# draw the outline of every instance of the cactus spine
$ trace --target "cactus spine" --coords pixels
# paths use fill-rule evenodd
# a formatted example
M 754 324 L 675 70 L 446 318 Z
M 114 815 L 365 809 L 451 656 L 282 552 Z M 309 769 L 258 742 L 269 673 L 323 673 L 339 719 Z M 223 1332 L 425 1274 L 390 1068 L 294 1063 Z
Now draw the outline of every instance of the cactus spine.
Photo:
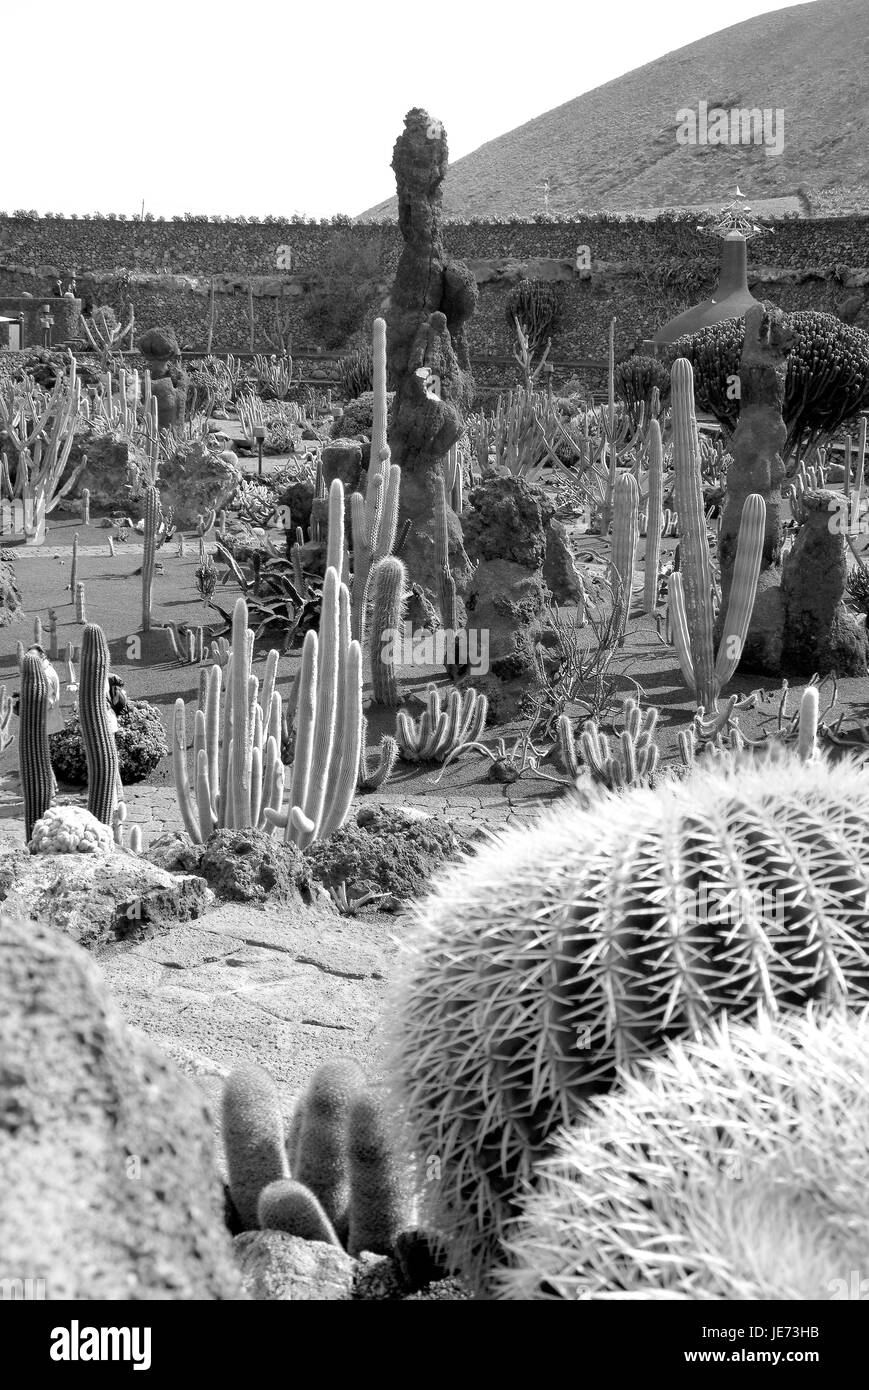
M 117 746 L 108 720 L 108 686 L 109 652 L 105 637 L 100 627 L 94 624 L 87 624 L 84 629 L 81 648 L 78 708 L 88 774 L 88 811 L 105 824 L 110 825 L 120 783 Z
M 646 527 L 644 600 L 644 612 L 653 613 L 657 603 L 660 546 L 663 523 L 663 452 L 661 431 L 659 421 L 653 418 L 649 428 L 648 457 L 648 509 Z
M 19 726 L 19 762 L 25 814 L 25 839 L 29 844 L 34 825 L 51 805 L 54 787 L 50 760 L 47 727 L 49 688 L 42 661 L 37 653 L 27 653 L 24 657 L 22 667 Z

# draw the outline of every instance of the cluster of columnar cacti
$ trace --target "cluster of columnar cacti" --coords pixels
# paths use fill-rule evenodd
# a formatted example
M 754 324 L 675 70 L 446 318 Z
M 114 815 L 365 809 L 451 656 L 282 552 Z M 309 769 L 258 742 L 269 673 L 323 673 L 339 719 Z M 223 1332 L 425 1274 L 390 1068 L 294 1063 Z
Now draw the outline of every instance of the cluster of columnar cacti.
M 758 494 L 749 494 L 744 504 L 730 597 L 716 660 L 713 645 L 713 576 L 705 520 L 691 364 L 681 357 L 672 365 L 671 392 L 676 504 L 680 522 L 681 567 L 670 579 L 669 610 L 672 635 L 684 677 L 704 710 L 711 714 L 717 707 L 718 695 L 738 666 L 753 607 L 761 560 L 766 514 L 764 499 Z
M 414 911 L 416 927 L 393 999 L 391 1071 L 411 1150 L 418 1162 L 429 1223 L 450 1239 L 455 1261 L 478 1289 L 502 1257 L 501 1240 L 521 1191 L 559 1124 L 579 1118 L 588 1099 L 612 1089 L 618 1069 L 661 1049 L 670 1037 L 699 1034 L 723 1011 L 736 1018 L 846 999 L 853 1007 L 869 1002 L 869 945 L 865 909 L 869 880 L 869 786 L 856 764 L 786 761 L 738 769 L 726 767 L 580 806 L 560 807 L 532 826 L 504 833 L 443 879 Z M 439 1181 L 425 1184 L 426 1161 L 437 1155 Z
M 47 730 L 47 717 L 49 705 L 49 685 L 40 655 L 31 652 L 24 655 L 22 667 L 19 714 L 19 762 L 25 817 L 25 840 L 30 841 L 34 826 L 51 804 L 54 789 Z M 11 709 L 11 703 L 4 720 L 4 726 L 8 726 Z M 5 702 L 5 686 L 0 693 Z M 6 743 L 11 742 L 11 737 L 7 734 Z M 0 747 L 4 746 L 0 737 Z
M 660 752 L 653 738 L 659 713 L 654 707 L 642 712 L 636 699 L 627 699 L 623 707 L 624 729 L 619 732 L 613 752 L 609 738 L 594 719 L 586 721 L 578 738 L 582 764 L 587 767 L 596 781 L 613 790 L 648 784 L 657 769 Z M 570 718 L 562 714 L 557 723 L 560 752 L 563 765 L 574 778 L 579 777 L 580 765 Z
M 186 761 L 186 720 L 184 699 L 177 699 L 174 712 L 172 747 L 176 790 L 185 827 L 196 844 L 206 841 L 216 828 L 256 828 L 266 824 L 266 810 L 280 811 L 285 773 L 280 759 L 282 699 L 275 687 L 279 652 L 269 651 L 261 697 L 258 679 L 252 675 L 253 634 L 247 627 L 247 604 L 239 597 L 234 610 L 231 647 L 225 667 L 217 662 L 201 672 L 199 708 L 196 713 L 193 746 L 193 789 L 189 786 Z M 226 696 L 221 711 L 221 694 Z
M 23 394 L 12 384 L 0 392 L 0 423 L 17 456 L 14 496 L 20 497 L 25 507 L 25 532 L 31 534 L 38 528 L 40 519 L 51 513 L 62 499 L 69 495 L 86 466 L 87 459 L 84 455 L 63 481 L 74 439 L 81 398 L 75 358 L 70 354 L 68 372 L 58 375 L 52 393 L 37 404 L 31 391 Z M 3 481 L 10 494 L 8 469 L 4 466 Z
M 236 1069 L 226 1081 L 223 1099 L 223 1133 L 231 1198 L 244 1229 L 278 1229 L 303 1238 L 344 1246 L 354 1257 L 364 1251 L 389 1255 L 403 1223 L 405 1201 L 380 1099 L 369 1089 L 364 1074 L 354 1061 L 339 1059 L 321 1064 L 304 1093 L 297 1099 L 287 1132 L 275 1083 L 263 1068 L 249 1065 Z
M 391 464 L 387 453 L 376 472 L 370 473 L 365 496 L 359 493 L 351 494 L 350 506 L 353 552 L 352 610 L 352 637 L 363 645 L 366 636 L 372 569 L 380 560 L 393 555 L 396 546 L 401 474 L 400 468 Z M 343 519 L 340 533 L 343 541 Z M 372 642 L 372 663 L 375 655 Z
M 465 744 L 478 742 L 485 728 L 488 712 L 488 698 L 469 687 L 462 694 L 455 688 L 448 692 L 445 706 L 441 702 L 441 692 L 432 685 L 427 692 L 426 707 L 419 719 L 414 720 L 403 710 L 397 716 L 396 735 L 401 757 L 410 762 L 443 762 Z
M 864 1159 L 869 1145 L 869 1018 L 844 1013 L 824 1018 L 791 1016 L 755 1027 L 716 1025 L 705 1040 L 676 1045 L 671 1053 L 624 1077 L 619 1090 L 589 1104 L 581 1122 L 557 1137 L 554 1154 L 538 1167 L 536 1190 L 528 1196 L 508 1243 L 512 1264 L 498 1279 L 498 1296 L 508 1299 L 834 1300 L 855 1297 L 852 1270 L 862 1270 L 869 1233 Z
M 88 785 L 88 810 L 102 823 L 110 825 L 120 786 L 118 751 L 110 719 L 108 699 L 109 651 L 103 630 L 97 624 L 87 624 L 83 632 L 80 658 L 78 712 L 87 765 Z

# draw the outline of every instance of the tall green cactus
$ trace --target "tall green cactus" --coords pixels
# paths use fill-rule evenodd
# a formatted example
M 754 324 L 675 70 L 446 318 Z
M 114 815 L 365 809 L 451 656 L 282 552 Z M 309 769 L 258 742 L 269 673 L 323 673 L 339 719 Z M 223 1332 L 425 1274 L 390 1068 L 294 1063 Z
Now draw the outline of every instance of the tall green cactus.
M 144 505 L 144 539 L 142 577 L 142 632 L 151 632 L 151 622 L 152 598 L 156 550 L 160 511 L 159 496 L 156 486 L 149 485 L 145 488 Z
M 109 720 L 108 691 L 109 657 L 108 645 L 102 629 L 97 624 L 87 624 L 83 631 L 80 662 L 78 706 L 82 737 L 86 756 L 88 780 L 88 809 L 101 823 L 110 824 L 120 785 L 118 750 Z
M 352 616 L 352 637 L 362 645 L 365 640 L 371 566 L 378 560 L 393 553 L 396 546 L 401 470 L 385 459 L 379 473 L 370 479 L 365 497 L 358 493 L 351 495 L 351 521 L 353 548 Z
M 630 609 L 639 533 L 639 520 L 638 516 L 639 494 L 637 483 L 632 474 L 624 472 L 619 476 L 615 485 L 613 525 L 609 582 L 613 593 L 614 611 L 614 631 L 619 639 L 623 637 Z
M 659 562 L 663 514 L 663 450 L 660 423 L 654 418 L 650 422 L 648 444 L 648 509 L 646 531 L 644 597 L 644 609 L 646 613 L 653 613 L 657 603 Z
M 752 614 L 762 555 L 766 508 L 761 494 L 749 494 L 744 504 L 730 598 L 716 662 L 713 647 L 712 569 L 706 532 L 698 435 L 694 409 L 693 376 L 690 361 L 679 357 L 671 368 L 671 402 L 674 449 L 675 497 L 679 518 L 681 569 L 671 576 L 669 602 L 673 639 L 685 679 L 695 693 L 699 705 L 709 714 L 717 710 L 718 694 L 737 668 Z
M 47 726 L 49 687 L 42 661 L 37 653 L 28 653 L 23 657 L 19 713 L 19 764 L 25 812 L 25 839 L 29 844 L 34 825 L 51 805 L 54 786 L 50 759 Z
M 383 474 L 384 453 L 387 449 L 387 385 L 386 322 L 382 317 L 374 319 L 372 331 L 373 365 L 373 414 L 366 500 L 366 522 L 369 533 L 373 525 L 377 499 L 374 479 Z M 354 630 L 354 635 L 359 641 L 358 634 Z
M 518 1198 L 558 1126 L 582 1117 L 587 1100 L 612 1088 L 617 1070 L 664 1048 L 669 1038 L 698 1034 L 723 1013 L 740 1019 L 844 999 L 853 1009 L 869 1002 L 869 936 L 865 908 L 869 886 L 869 783 L 856 764 L 786 761 L 698 770 L 684 780 L 599 798 L 592 807 L 567 806 L 498 837 L 448 874 L 414 910 L 416 930 L 407 941 L 406 964 L 387 1012 L 392 1032 L 391 1069 L 396 1099 L 407 1121 L 409 1150 L 419 1159 L 426 1220 L 449 1239 L 457 1263 L 477 1288 L 502 1258 L 501 1240 Z M 425 1162 L 433 1154 L 439 1159 L 438 1181 L 426 1181 Z
M 402 627 L 407 579 L 405 567 L 397 557 L 387 556 L 377 561 L 371 574 L 372 603 L 370 654 L 374 703 L 388 707 L 396 707 L 399 703 L 394 654 L 395 642 L 388 634 L 397 634 Z

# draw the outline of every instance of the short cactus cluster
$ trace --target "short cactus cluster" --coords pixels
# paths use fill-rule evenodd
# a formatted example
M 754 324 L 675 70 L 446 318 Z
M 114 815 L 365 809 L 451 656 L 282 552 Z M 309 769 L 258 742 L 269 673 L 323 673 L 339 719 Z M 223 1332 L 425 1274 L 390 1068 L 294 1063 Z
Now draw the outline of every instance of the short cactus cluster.
M 354 1257 L 365 1251 L 389 1255 L 404 1224 L 405 1195 L 380 1099 L 369 1087 L 363 1072 L 352 1060 L 338 1059 L 320 1064 L 304 1093 L 298 1098 L 286 1132 L 276 1085 L 266 1070 L 253 1064 L 239 1067 L 227 1078 L 223 1099 L 223 1133 L 230 1193 L 242 1229 L 275 1229 L 308 1239 L 342 1246 Z

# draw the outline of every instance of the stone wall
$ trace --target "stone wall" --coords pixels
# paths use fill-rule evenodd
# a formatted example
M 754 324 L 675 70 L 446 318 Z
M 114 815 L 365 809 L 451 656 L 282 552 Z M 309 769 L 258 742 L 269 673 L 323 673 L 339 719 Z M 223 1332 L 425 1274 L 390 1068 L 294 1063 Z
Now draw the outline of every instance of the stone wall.
M 0 295 L 44 297 L 58 275 L 76 275 L 80 294 L 97 302 L 114 302 L 119 268 L 124 268 L 139 328 L 170 322 L 184 348 L 203 351 L 208 333 L 210 287 L 214 277 L 216 313 L 212 349 L 222 352 L 249 348 L 252 289 L 255 350 L 269 350 L 276 312 L 287 322 L 297 345 L 313 346 L 304 315 L 323 263 L 340 245 L 362 248 L 379 269 L 364 319 L 381 309 L 402 245 L 395 223 L 223 222 L 0 218 Z M 593 216 L 570 220 L 446 223 L 444 239 L 448 252 L 471 263 L 480 289 L 480 306 L 470 333 L 472 354 L 509 356 L 511 350 L 504 309 L 510 288 L 523 273 L 563 283 L 564 323 L 553 343 L 552 359 L 567 364 L 583 359 L 604 360 L 609 319 L 617 316 L 617 352 L 624 356 L 682 308 L 712 293 L 716 280 L 718 243 L 698 230 L 692 217 L 678 216 L 649 220 Z M 785 219 L 749 243 L 749 285 L 758 297 L 771 299 L 785 309 L 817 307 L 869 328 L 869 216 L 817 220 Z M 590 271 L 576 271 L 577 247 L 586 247 Z

